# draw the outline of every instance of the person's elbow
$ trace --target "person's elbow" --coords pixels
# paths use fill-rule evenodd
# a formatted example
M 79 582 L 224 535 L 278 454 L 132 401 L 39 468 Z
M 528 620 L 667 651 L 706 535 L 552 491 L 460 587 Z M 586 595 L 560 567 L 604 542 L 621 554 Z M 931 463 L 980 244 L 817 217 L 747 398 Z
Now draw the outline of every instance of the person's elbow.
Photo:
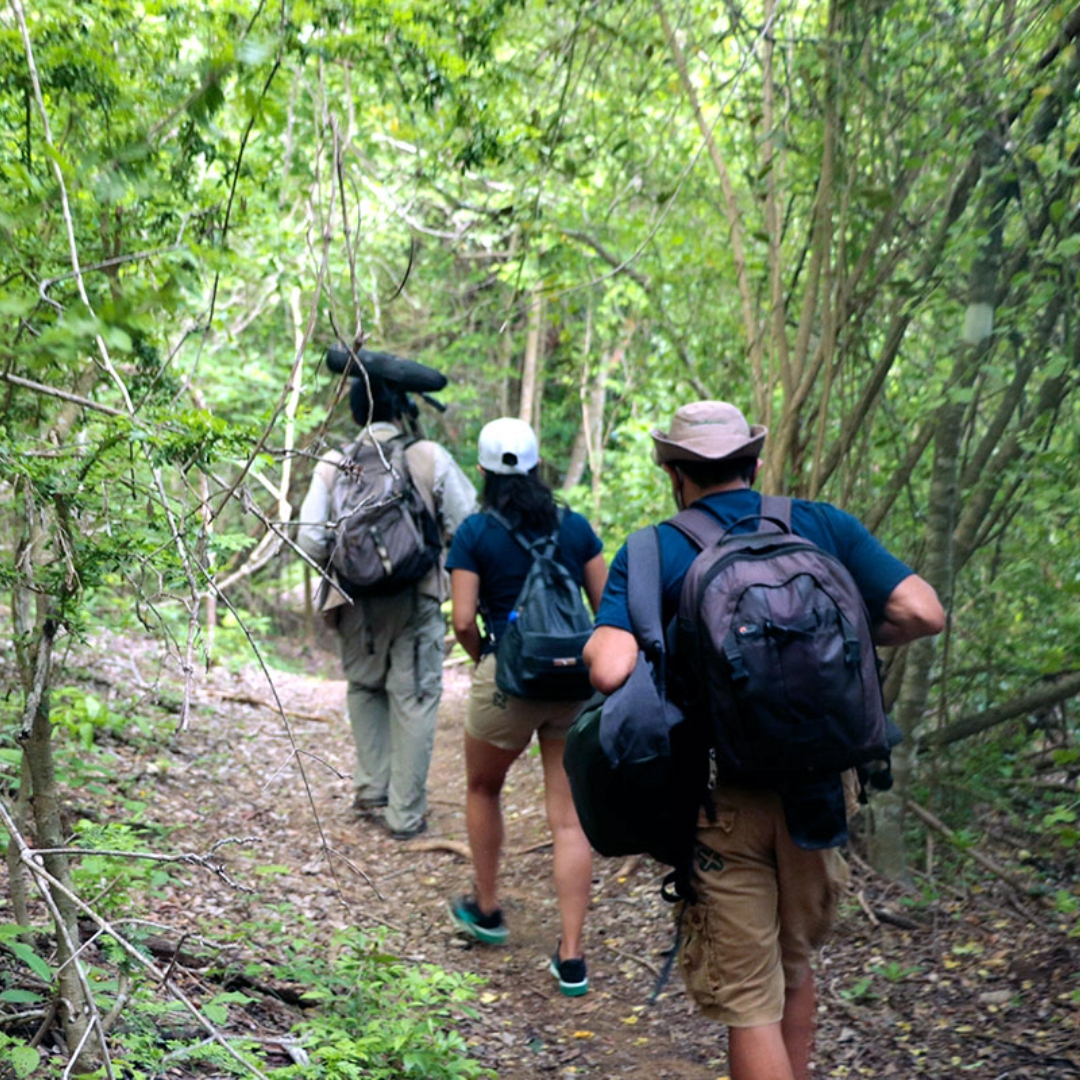
M 604 694 L 611 694 L 626 682 L 633 670 L 637 660 L 638 646 L 633 634 L 615 627 L 600 626 L 593 633 L 585 647 L 583 654 L 585 662 L 589 669 L 591 683 L 596 690 Z
M 319 566 L 325 566 L 328 560 L 328 547 L 325 535 L 326 530 L 321 527 L 317 529 L 302 526 L 297 532 L 296 541 L 298 547 L 306 556 Z
M 946 624 L 945 610 L 935 595 L 934 602 L 931 608 L 919 613 L 916 617 L 919 637 L 939 635 L 944 629 Z
M 621 677 L 613 672 L 598 666 L 589 669 L 590 682 L 594 689 L 605 696 L 613 693 L 625 683 L 627 677 Z
M 946 618 L 944 609 L 933 587 L 918 575 L 912 574 L 898 585 L 890 596 L 885 609 L 885 622 L 880 635 L 883 644 L 901 644 L 921 638 L 940 634 L 945 626 Z

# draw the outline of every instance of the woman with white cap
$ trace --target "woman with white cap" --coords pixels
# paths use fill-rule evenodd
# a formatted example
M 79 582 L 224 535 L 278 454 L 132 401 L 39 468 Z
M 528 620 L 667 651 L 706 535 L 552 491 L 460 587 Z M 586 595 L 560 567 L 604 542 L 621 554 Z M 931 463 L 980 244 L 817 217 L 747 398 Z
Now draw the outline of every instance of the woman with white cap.
M 484 478 L 481 512 L 468 517 L 457 531 L 446 565 L 451 572 L 454 635 L 476 664 L 466 720 L 465 753 L 467 779 L 466 821 L 474 867 L 475 893 L 453 901 L 450 912 L 457 926 L 481 943 L 499 944 L 509 937 L 497 895 L 497 873 L 503 834 L 500 794 L 508 770 L 537 734 L 544 777 L 546 812 L 553 839 L 555 883 L 562 935 L 550 965 L 564 995 L 579 996 L 589 989 L 581 939 L 592 874 L 591 848 L 579 824 L 562 761 L 566 735 L 583 702 L 527 700 L 506 694 L 496 686 L 494 642 L 504 632 L 532 560 L 503 522 L 529 542 L 557 534 L 556 558 L 584 590 L 594 611 L 599 605 L 607 575 L 601 542 L 584 516 L 558 507 L 551 491 L 538 477 L 539 449 L 534 431 L 525 421 L 503 417 L 484 426 L 479 439 L 479 466 Z M 477 621 L 482 613 L 484 633 Z

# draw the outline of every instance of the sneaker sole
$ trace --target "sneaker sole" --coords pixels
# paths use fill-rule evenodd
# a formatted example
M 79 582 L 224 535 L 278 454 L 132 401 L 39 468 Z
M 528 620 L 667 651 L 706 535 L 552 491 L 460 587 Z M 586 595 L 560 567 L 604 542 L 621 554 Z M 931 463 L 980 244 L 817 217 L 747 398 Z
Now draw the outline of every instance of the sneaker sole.
M 558 981 L 560 992 L 565 996 L 571 997 L 584 996 L 588 991 L 589 986 L 588 980 L 578 983 L 567 983 L 563 981 L 554 959 L 550 963 L 549 969 L 551 973 Z
M 504 927 L 492 930 L 481 927 L 458 915 L 455 910 L 451 907 L 451 918 L 456 927 L 471 937 L 483 944 L 503 944 L 508 938 L 509 934 L 508 929 Z

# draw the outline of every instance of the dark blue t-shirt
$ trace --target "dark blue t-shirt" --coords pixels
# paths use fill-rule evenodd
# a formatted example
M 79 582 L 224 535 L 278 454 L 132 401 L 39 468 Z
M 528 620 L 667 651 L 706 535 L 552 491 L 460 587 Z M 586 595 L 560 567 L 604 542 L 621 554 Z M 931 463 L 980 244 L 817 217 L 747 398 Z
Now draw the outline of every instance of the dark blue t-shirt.
M 469 516 L 456 531 L 446 562 L 447 570 L 468 570 L 480 577 L 479 600 L 489 638 L 501 636 L 532 563 L 532 558 L 504 527 L 488 515 L 482 512 Z M 564 510 L 555 556 L 580 586 L 584 584 L 584 566 L 602 550 L 602 543 L 585 517 L 571 510 Z M 539 539 L 539 533 L 525 534 L 528 540 Z
M 912 573 L 909 567 L 890 553 L 855 517 L 827 503 L 794 500 L 792 507 L 792 529 L 841 561 L 851 574 L 866 603 L 872 625 L 882 622 L 886 600 L 898 584 Z M 665 623 L 676 615 L 683 580 L 698 551 L 691 541 L 672 526 L 662 523 L 659 527 L 663 589 L 663 614 Z M 694 505 L 709 511 L 727 529 L 745 517 L 751 519 L 739 532 L 756 528 L 761 505 L 761 493 L 745 488 L 708 495 Z M 631 630 L 627 606 L 627 553 L 623 544 L 612 563 L 596 623 Z

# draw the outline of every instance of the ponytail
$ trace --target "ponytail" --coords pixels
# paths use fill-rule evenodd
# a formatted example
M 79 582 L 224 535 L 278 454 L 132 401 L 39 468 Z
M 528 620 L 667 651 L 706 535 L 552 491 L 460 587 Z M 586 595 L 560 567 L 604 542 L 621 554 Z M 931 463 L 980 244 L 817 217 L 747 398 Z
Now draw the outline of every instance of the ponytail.
M 499 474 L 491 472 L 485 473 L 482 502 L 484 508 L 498 511 L 516 528 L 532 534 L 550 534 L 558 527 L 558 509 L 552 491 L 539 478 L 535 467 L 529 474 Z

